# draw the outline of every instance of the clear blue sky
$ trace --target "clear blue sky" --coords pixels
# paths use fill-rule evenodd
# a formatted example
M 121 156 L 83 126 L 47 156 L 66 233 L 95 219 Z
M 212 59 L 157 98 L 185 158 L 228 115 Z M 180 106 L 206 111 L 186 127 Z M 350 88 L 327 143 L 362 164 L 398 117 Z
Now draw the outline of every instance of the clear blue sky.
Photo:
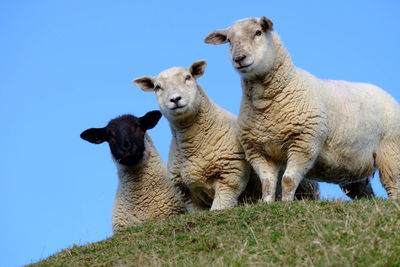
M 267 16 L 273 20 L 275 29 L 280 35 L 297 66 L 306 69 L 318 77 L 374 83 L 390 93 L 399 101 L 400 55 L 400 1 L 364 1 L 337 0 L 333 1 L 116 1 L 4 1 L 0 3 L 0 196 L 0 266 L 17 266 L 39 260 L 74 244 L 80 245 L 105 239 L 111 235 L 111 210 L 117 183 L 116 169 L 111 160 L 108 145 L 92 145 L 78 138 L 81 131 L 91 127 L 103 127 L 111 119 L 118 115 L 130 113 L 140 116 L 158 107 L 154 94 L 144 92 L 132 85 L 132 79 L 146 75 L 155 75 L 164 69 L 176 66 L 188 66 L 194 61 L 205 59 L 209 62 L 205 74 L 198 82 L 216 103 L 234 113 L 238 113 L 241 95 L 239 77 L 230 64 L 227 46 L 211 46 L 203 43 L 204 37 L 214 29 L 227 27 L 241 18 Z M 150 133 L 163 158 L 167 160 L 170 138 L 168 122 L 163 118 Z M 343 198 L 337 186 L 321 185 L 323 197 Z M 372 181 L 377 196 L 386 197 L 377 177 Z

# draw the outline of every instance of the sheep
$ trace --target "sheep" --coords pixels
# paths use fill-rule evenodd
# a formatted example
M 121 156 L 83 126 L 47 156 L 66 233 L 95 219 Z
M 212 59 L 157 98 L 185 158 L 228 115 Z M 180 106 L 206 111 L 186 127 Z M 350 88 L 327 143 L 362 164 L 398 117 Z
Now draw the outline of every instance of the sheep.
M 154 127 L 161 117 L 160 111 L 151 111 L 142 117 L 138 118 L 132 115 L 124 115 L 111 120 L 105 128 L 91 128 L 81 133 L 81 138 L 96 145 L 107 141 L 111 151 L 112 158 L 117 168 L 119 181 L 112 212 L 112 229 L 114 233 L 129 226 L 139 224 L 151 219 L 181 214 L 185 212 L 184 204 L 179 200 L 168 178 L 166 166 L 157 151 L 150 137 L 145 131 Z
M 207 63 L 203 60 L 193 63 L 189 68 L 177 67 L 165 70 L 155 77 L 143 77 L 133 80 L 136 86 L 147 92 L 155 91 L 156 96 L 162 114 L 168 119 L 172 134 L 168 164 L 169 175 L 181 199 L 190 212 L 208 209 L 214 210 L 231 208 L 237 205 L 239 199 L 244 198 L 252 200 L 261 198 L 261 186 L 257 175 L 250 175 L 251 171 L 250 163 L 246 162 L 244 153 L 237 136 L 237 119 L 234 115 L 215 104 L 196 81 L 204 73 Z M 319 198 L 318 184 L 305 183 L 297 196 L 305 198 Z M 245 193 L 241 194 L 245 189 Z
M 298 184 L 304 177 L 326 182 L 339 184 L 350 197 L 374 197 L 369 180 L 378 168 L 381 181 L 390 199 L 398 199 L 400 190 L 400 108 L 396 101 L 388 94 L 381 89 L 371 84 L 319 79 L 307 72 L 294 66 L 288 53 L 277 34 L 273 33 L 273 24 L 270 19 L 263 17 L 240 20 L 227 29 L 214 31 L 207 36 L 204 41 L 210 44 L 230 43 L 229 50 L 232 65 L 241 77 L 242 93 L 241 109 L 238 116 L 240 141 L 244 148 L 246 157 L 260 177 L 263 190 L 263 201 L 268 202 L 274 201 L 274 196 L 278 170 L 284 169 L 282 181 L 282 200 L 293 200 L 293 195 Z

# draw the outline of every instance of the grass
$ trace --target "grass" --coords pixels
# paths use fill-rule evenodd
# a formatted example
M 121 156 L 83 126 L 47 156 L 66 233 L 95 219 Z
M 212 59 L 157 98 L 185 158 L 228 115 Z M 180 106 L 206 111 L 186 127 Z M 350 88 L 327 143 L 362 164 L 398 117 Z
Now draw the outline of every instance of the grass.
M 106 240 L 84 246 L 73 246 L 31 266 L 203 266 L 266 266 L 270 265 L 279 266 L 400 266 L 400 203 L 381 199 L 350 201 L 297 201 L 289 203 L 279 202 L 270 205 L 260 203 L 249 206 L 243 206 L 230 210 L 197 213 L 151 221 L 139 226 L 133 227 L 121 232 Z

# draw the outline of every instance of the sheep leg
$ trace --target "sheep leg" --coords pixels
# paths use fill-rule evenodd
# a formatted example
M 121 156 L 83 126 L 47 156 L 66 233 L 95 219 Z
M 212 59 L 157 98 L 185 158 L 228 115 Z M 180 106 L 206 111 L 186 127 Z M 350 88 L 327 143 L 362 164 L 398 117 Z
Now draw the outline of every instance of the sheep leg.
M 171 181 L 173 187 L 179 199 L 184 205 L 187 211 L 191 213 L 203 210 L 207 209 L 206 208 L 202 206 L 197 202 L 193 199 L 192 194 L 189 187 L 184 183 L 180 174 L 180 169 L 172 164 L 171 161 L 168 164 L 168 175 Z
M 304 176 L 307 172 L 312 166 L 315 160 L 316 155 L 310 155 L 309 153 L 297 151 L 293 152 L 294 151 L 289 151 L 288 160 L 286 169 L 282 178 L 282 201 L 291 201 L 294 199 L 294 195 L 301 181 L 303 180 Z M 309 149 L 305 151 L 310 151 Z
M 198 203 L 198 201 L 196 201 L 192 198 L 192 194 L 189 188 L 179 177 L 175 176 L 176 177 L 171 177 L 172 183 L 176 193 L 178 197 L 185 206 L 185 207 L 189 213 L 205 210 L 206 208 Z
M 215 189 L 215 194 L 213 202 L 210 210 L 215 210 L 228 209 L 232 208 L 236 206 L 238 202 L 238 198 L 241 192 L 240 190 L 237 190 L 229 185 L 221 182 L 217 182 Z
M 258 175 L 256 173 L 250 166 L 249 162 L 248 165 L 250 170 L 249 179 L 249 180 L 246 187 L 239 197 L 239 202 L 242 203 L 253 203 L 261 199 L 262 195 L 262 189 L 261 182 Z
M 340 186 L 342 190 L 346 195 L 352 199 L 369 198 L 371 198 L 375 196 L 370 182 L 370 178 L 369 178 L 362 181 L 360 181 L 345 185 L 340 185 Z
M 276 189 L 278 180 L 278 165 L 272 160 L 266 157 L 263 153 L 263 148 L 255 145 L 246 138 L 241 138 L 241 143 L 245 151 L 246 160 L 248 161 L 258 176 L 261 182 L 262 192 L 262 202 L 274 202 L 275 200 Z
M 267 160 L 264 156 L 259 154 L 257 158 L 253 153 L 251 160 L 249 160 L 250 163 L 260 179 L 262 188 L 262 202 L 271 202 L 275 201 L 275 196 L 278 178 L 278 167 L 276 163 L 271 160 Z
M 215 193 L 212 205 L 210 210 L 216 210 L 233 208 L 238 204 L 238 200 L 241 193 L 245 190 L 249 180 L 250 169 L 248 164 L 243 164 L 241 160 L 237 165 L 233 165 L 233 171 L 231 170 L 227 172 L 222 173 L 220 179 L 216 181 L 214 189 Z M 238 169 L 244 169 L 243 173 L 234 171 Z
M 398 145 L 399 143 L 398 141 L 382 140 L 376 157 L 376 164 L 378 167 L 381 182 L 384 188 L 386 189 L 389 199 L 399 199 L 400 197 L 400 149 Z

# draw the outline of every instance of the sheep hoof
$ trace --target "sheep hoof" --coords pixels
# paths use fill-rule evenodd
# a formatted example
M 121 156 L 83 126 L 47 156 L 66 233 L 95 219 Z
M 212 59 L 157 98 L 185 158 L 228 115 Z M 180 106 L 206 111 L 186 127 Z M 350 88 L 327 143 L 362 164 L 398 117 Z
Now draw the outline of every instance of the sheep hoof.
M 268 196 L 263 196 L 262 201 L 265 203 L 270 203 L 275 201 L 275 197 L 271 195 L 266 195 Z

